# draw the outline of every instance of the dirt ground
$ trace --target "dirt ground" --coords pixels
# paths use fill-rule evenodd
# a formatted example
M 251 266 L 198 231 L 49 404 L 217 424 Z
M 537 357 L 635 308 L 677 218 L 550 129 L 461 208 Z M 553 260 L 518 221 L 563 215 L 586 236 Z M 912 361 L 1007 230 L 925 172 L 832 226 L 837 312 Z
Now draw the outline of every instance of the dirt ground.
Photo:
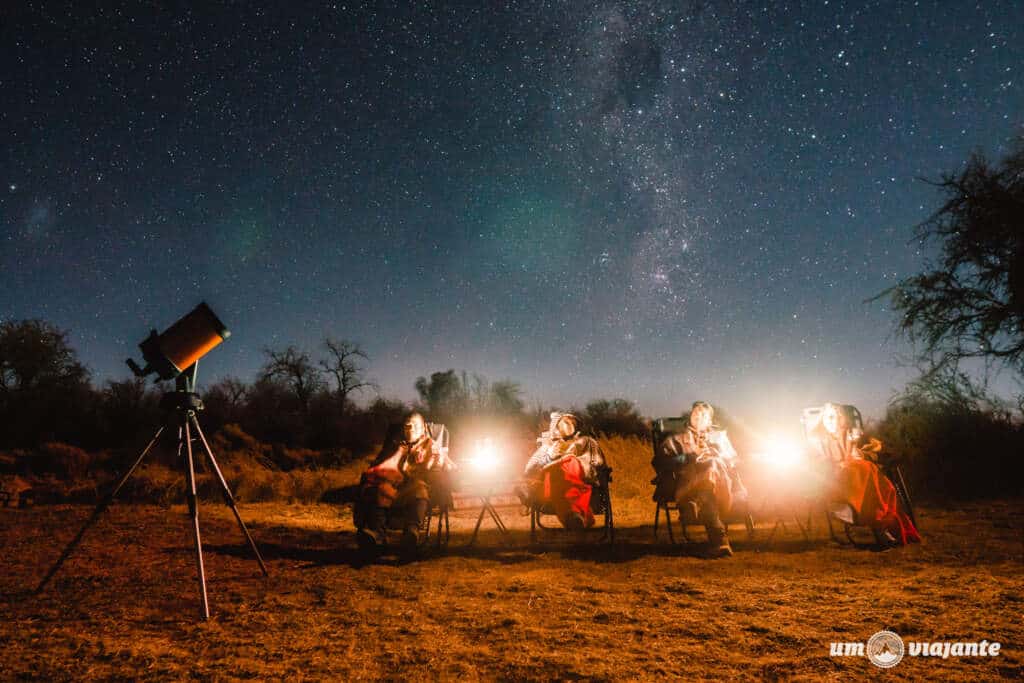
M 396 679 L 614 680 L 679 678 L 847 680 L 884 677 L 889 680 L 1024 679 L 1024 546 L 1024 502 L 920 510 L 924 545 L 884 552 L 837 547 L 818 519 L 809 543 L 791 525 L 767 547 L 734 528 L 735 558 L 702 560 L 699 546 L 675 547 L 651 537 L 651 511 L 638 504 L 619 513 L 614 548 L 552 531 L 538 547 L 529 543 L 528 520 L 511 507 L 499 510 L 513 534 L 503 539 L 487 520 L 476 548 L 466 545 L 477 511 L 466 509 L 454 516 L 450 548 L 405 563 L 389 556 L 367 566 L 357 556 L 349 513 L 327 505 L 244 504 L 240 508 L 268 562 L 270 578 L 262 578 L 226 507 L 206 503 L 201 512 L 212 619 L 198 619 L 197 586 L 189 523 L 184 507 L 114 505 L 41 596 L 32 589 L 92 509 L 81 505 L 0 510 L 0 610 L 0 678 L 5 680 L 168 679 Z M 908 641 L 1000 641 L 999 656 L 966 658 L 907 657 L 885 672 L 862 657 L 829 657 L 832 641 L 862 642 L 885 627 Z M 757 528 L 763 541 L 771 524 Z

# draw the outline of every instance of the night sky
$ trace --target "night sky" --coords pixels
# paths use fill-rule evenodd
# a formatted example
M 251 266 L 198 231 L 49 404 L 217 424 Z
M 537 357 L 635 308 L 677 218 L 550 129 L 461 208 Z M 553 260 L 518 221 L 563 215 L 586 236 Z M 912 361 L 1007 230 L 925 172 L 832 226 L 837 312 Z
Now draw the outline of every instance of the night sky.
M 579 406 L 597 397 L 632 399 L 645 414 L 677 414 L 698 397 L 755 421 L 769 415 L 795 423 L 801 407 L 827 400 L 854 402 L 876 417 L 908 377 L 885 303 L 864 301 L 924 266 L 931 251 L 911 241 L 912 228 L 942 203 L 937 191 L 920 180 L 958 169 L 975 149 L 1001 158 L 1024 121 L 1024 3 L 1020 2 L 826 2 L 660 2 L 340 3 L 147 3 L 103 10 L 34 2 L 5 2 L 0 21 L 0 319 L 42 318 L 64 328 L 97 382 L 130 376 L 124 362 L 152 327 L 164 328 L 205 299 L 234 333 L 200 365 L 205 382 L 230 374 L 252 381 L 264 358 L 261 349 L 293 343 L 317 354 L 324 335 L 359 341 L 384 396 L 411 400 L 415 377 L 451 367 L 521 382 L 529 404 Z

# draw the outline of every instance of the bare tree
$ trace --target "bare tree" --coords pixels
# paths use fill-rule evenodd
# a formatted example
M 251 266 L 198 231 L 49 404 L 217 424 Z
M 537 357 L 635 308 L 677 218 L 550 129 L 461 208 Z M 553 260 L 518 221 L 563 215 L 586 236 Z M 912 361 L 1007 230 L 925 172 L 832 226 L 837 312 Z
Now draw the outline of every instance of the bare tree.
M 288 387 L 299 402 L 304 412 L 308 410 L 311 397 L 325 386 L 317 368 L 313 365 L 307 353 L 299 351 L 292 345 L 281 351 L 265 348 L 264 352 L 269 359 L 262 369 L 260 375 L 260 380 L 281 382 Z
M 211 385 L 204 393 L 203 399 L 209 414 L 217 415 L 226 422 L 239 422 L 246 406 L 250 393 L 250 387 L 244 382 L 236 377 L 228 376 Z
M 229 376 L 222 379 L 214 385 L 211 389 L 216 388 L 221 391 L 227 403 L 234 408 L 239 408 L 243 406 L 249 391 L 249 387 L 245 382 L 238 378 Z
M 344 406 L 353 392 L 365 389 L 376 389 L 378 385 L 364 378 L 364 371 L 358 360 L 369 361 L 368 357 L 357 343 L 346 340 L 337 340 L 329 337 L 323 342 L 330 355 L 330 359 L 318 361 L 324 371 L 334 377 L 336 384 L 335 393 Z

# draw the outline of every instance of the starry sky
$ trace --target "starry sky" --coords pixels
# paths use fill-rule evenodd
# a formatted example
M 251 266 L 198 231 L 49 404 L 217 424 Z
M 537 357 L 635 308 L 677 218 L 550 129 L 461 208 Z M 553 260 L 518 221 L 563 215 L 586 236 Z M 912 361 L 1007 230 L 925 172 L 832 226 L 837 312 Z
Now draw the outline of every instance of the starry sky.
M 317 355 L 325 334 L 360 342 L 383 395 L 410 401 L 415 377 L 451 367 L 520 382 L 529 403 L 562 406 L 618 396 L 635 401 L 645 414 L 677 414 L 698 397 L 752 420 L 798 415 L 800 407 L 828 400 L 853 402 L 875 417 L 910 375 L 885 302 L 865 300 L 922 268 L 932 251 L 911 240 L 912 228 L 941 204 L 940 194 L 922 180 L 958 169 L 973 150 L 999 159 L 1024 124 L 1024 2 L 665 2 L 175 3 L 5 3 L 0 15 L 0 319 L 42 318 L 64 328 L 97 382 L 130 376 L 123 362 L 152 328 L 163 329 L 205 299 L 234 333 L 200 365 L 206 382 L 231 374 L 251 381 L 264 360 L 261 349 L 294 344 Z

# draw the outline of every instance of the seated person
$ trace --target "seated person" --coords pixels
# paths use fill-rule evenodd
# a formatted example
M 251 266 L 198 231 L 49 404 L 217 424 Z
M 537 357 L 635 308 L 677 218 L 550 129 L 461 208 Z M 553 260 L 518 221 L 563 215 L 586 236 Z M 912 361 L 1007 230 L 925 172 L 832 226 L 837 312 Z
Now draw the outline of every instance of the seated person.
M 455 467 L 450 459 L 436 447 L 427 430 L 423 416 L 413 411 L 404 421 L 402 439 L 397 442 L 386 443 L 372 465 L 362 476 L 354 517 L 357 528 L 357 541 L 362 550 L 381 548 L 385 539 L 385 528 L 390 520 L 393 525 L 397 520 L 403 530 L 401 545 L 404 551 L 415 550 L 418 538 L 417 532 L 426 515 L 431 500 L 451 498 L 446 474 Z
M 910 542 L 920 542 L 920 536 L 907 514 L 900 509 L 899 498 L 895 487 L 875 462 L 882 449 L 881 441 L 854 433 L 845 412 L 837 404 L 827 403 L 823 406 L 819 424 L 810 431 L 811 448 L 819 457 L 826 470 L 829 501 L 835 507 L 829 511 L 836 518 L 846 523 L 870 527 L 880 545 L 905 545 Z
M 697 401 L 692 406 L 687 431 L 667 437 L 660 446 L 659 455 L 651 461 L 657 473 L 655 500 L 660 501 L 674 500 L 680 507 L 696 503 L 700 521 L 705 527 L 714 553 L 719 556 L 732 556 L 732 551 L 722 518 L 728 515 L 736 505 L 746 503 L 747 493 L 735 468 L 738 456 L 725 431 L 713 426 L 713 407 L 704 401 Z
M 527 463 L 525 470 L 527 481 L 526 491 L 520 489 L 519 494 L 524 503 L 537 505 L 550 504 L 563 526 L 570 529 L 580 529 L 593 527 L 595 520 L 590 503 L 593 483 L 597 482 L 597 467 L 605 464 L 605 459 L 597 440 L 579 433 L 578 418 L 570 413 L 551 412 L 549 430 L 538 439 L 539 445 Z

